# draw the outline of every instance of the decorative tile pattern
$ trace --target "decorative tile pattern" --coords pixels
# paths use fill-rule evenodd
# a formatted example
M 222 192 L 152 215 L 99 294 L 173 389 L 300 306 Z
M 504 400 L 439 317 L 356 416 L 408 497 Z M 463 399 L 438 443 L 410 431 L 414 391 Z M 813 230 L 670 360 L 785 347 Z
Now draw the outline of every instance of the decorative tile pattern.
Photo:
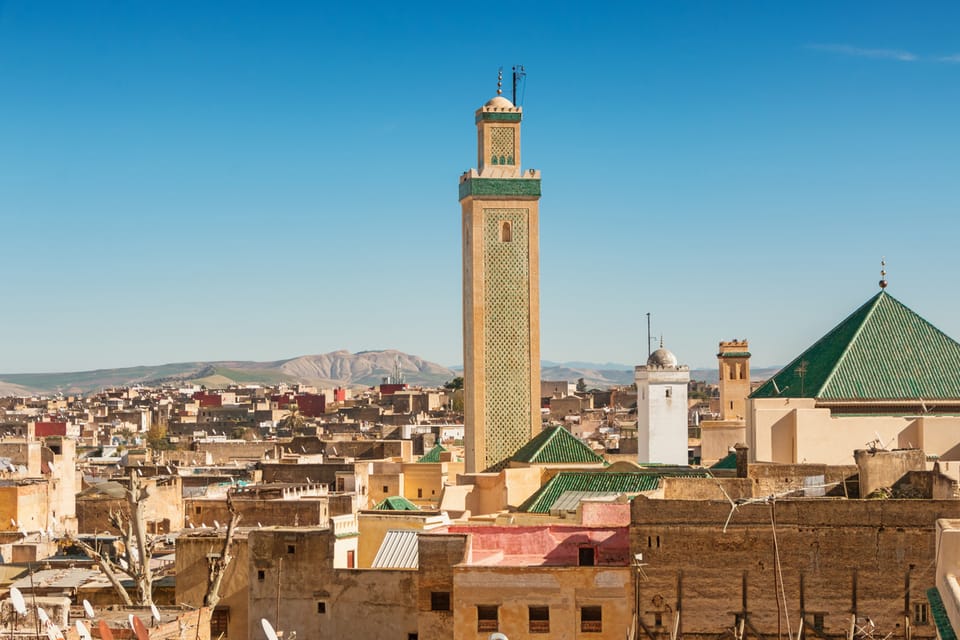
M 539 197 L 541 193 L 541 179 L 525 178 L 471 178 L 459 183 L 459 196 L 461 200 L 468 196 L 501 196 L 524 197 Z
M 528 441 L 531 421 L 530 355 L 529 240 L 527 226 L 529 209 L 483 209 L 485 310 L 484 317 L 485 384 L 485 437 L 486 453 L 485 468 L 497 468 Z M 512 229 L 511 242 L 500 242 L 500 231 L 502 222 L 510 222 Z
M 514 129 L 510 127 L 491 127 L 491 164 L 508 165 L 514 165 L 515 149 L 515 136 Z

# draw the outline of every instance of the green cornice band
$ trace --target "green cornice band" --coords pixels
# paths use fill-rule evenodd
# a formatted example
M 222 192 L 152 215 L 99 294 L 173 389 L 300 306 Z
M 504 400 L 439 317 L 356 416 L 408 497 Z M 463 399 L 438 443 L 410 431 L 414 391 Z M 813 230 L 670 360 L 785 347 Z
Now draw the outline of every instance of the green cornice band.
M 459 183 L 459 196 L 460 200 L 470 196 L 501 196 L 524 197 L 540 197 L 541 193 L 540 178 L 471 178 Z
M 477 123 L 481 121 L 500 122 L 520 122 L 522 117 L 522 113 L 482 112 L 476 116 L 475 121 Z

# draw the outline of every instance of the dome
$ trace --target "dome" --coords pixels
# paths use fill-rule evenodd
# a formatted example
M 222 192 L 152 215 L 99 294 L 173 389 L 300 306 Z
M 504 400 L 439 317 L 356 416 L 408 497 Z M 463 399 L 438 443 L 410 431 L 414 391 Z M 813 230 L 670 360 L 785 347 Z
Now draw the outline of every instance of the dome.
M 514 105 L 507 99 L 501 95 L 497 95 L 486 103 L 484 106 L 486 107 L 505 108 L 514 108 Z
M 648 357 L 647 366 L 666 367 L 676 367 L 678 363 L 676 356 L 671 352 L 661 346 Z

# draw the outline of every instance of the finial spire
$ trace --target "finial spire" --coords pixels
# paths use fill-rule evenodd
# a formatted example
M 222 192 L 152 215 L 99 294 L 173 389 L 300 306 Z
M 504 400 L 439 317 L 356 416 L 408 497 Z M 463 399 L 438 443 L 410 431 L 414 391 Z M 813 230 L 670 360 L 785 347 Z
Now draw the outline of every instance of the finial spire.
M 663 336 L 661 333 L 660 340 L 660 347 L 661 349 L 665 347 L 664 346 Z
M 498 96 L 502 95 L 502 83 L 503 69 L 501 66 L 498 71 L 497 94 Z
M 881 280 L 879 281 L 879 285 L 881 289 L 885 289 L 887 287 L 888 283 L 886 279 L 885 262 L 885 257 L 882 257 L 881 262 Z

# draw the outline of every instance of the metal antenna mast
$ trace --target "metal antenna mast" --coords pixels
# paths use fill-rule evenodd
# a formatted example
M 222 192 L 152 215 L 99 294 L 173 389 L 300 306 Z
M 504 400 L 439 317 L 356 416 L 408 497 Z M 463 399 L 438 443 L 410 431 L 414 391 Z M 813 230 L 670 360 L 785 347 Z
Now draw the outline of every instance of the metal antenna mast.
M 512 68 L 512 97 L 514 106 L 519 106 L 517 94 L 518 82 L 525 80 L 526 73 L 523 65 L 514 65 Z

